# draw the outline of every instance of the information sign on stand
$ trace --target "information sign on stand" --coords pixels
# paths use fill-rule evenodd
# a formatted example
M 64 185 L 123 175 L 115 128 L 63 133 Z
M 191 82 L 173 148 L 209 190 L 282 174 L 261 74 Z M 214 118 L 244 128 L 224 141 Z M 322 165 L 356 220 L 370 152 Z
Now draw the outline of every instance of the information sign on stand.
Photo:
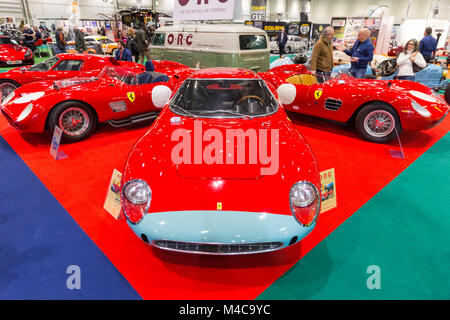
M 62 134 L 62 130 L 57 126 L 55 126 L 54 132 L 53 134 L 52 141 L 49 153 L 55 160 L 59 160 L 64 159 L 68 157 L 61 149 L 60 151 L 60 143 Z
M 336 207 L 337 207 L 336 187 L 335 172 L 333 168 L 320 172 L 321 186 L 321 213 L 325 212 Z
M 114 169 L 109 185 L 106 195 L 104 205 L 104 209 L 108 212 L 117 220 L 121 218 L 121 203 L 120 194 L 122 174 L 118 170 Z

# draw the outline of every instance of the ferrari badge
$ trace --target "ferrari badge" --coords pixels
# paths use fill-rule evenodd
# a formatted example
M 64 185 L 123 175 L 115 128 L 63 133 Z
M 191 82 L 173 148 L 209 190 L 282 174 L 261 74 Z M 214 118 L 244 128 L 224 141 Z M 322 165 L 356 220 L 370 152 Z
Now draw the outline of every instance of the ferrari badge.
M 322 94 L 322 90 L 317 90 L 314 92 L 314 96 L 317 101 L 321 96 Z
M 128 92 L 127 95 L 128 99 L 132 102 L 134 102 L 135 98 L 135 93 L 133 92 Z

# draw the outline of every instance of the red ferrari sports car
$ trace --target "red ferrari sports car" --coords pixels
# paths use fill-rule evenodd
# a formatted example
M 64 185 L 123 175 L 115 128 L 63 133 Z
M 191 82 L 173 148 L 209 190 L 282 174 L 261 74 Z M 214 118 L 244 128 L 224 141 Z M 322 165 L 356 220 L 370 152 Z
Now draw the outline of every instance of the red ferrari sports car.
M 170 88 L 174 88 L 176 84 L 192 72 L 190 68 L 180 64 L 170 62 L 158 61 L 156 69 L 163 72 L 146 72 L 136 73 L 127 68 L 112 66 L 107 66 L 95 77 L 81 77 L 52 81 L 43 81 L 30 83 L 17 89 L 6 97 L 1 104 L 1 111 L 14 128 L 29 132 L 43 132 L 47 127 L 52 133 L 56 125 L 62 129 L 62 138 L 68 142 L 74 142 L 82 140 L 90 136 L 95 130 L 98 122 L 107 122 L 116 127 L 155 118 L 169 97 Z M 160 90 L 158 95 L 153 94 L 153 89 L 163 83 L 166 91 Z
M 188 253 L 207 254 L 246 254 L 272 251 L 284 248 L 299 241 L 310 233 L 316 224 L 320 209 L 320 180 L 314 156 L 309 146 L 287 117 L 276 97 L 276 90 L 267 85 L 254 71 L 229 68 L 212 68 L 197 71 L 181 84 L 158 118 L 132 149 L 127 161 L 122 179 L 121 202 L 123 211 L 129 225 L 138 237 L 148 244 L 161 249 Z
M 0 36 L 0 67 L 8 66 L 9 67 L 19 65 L 30 65 L 34 64 L 34 59 L 33 52 L 28 48 L 20 45 L 13 39 L 9 37 L 5 36 Z
M 397 80 L 385 80 L 357 79 L 341 73 L 336 78 L 328 78 L 323 82 L 319 83 L 316 77 L 310 74 L 303 65 L 288 65 L 275 68 L 259 75 L 266 81 L 274 85 L 277 89 L 280 100 L 286 110 L 326 119 L 341 123 L 354 123 L 358 133 L 366 140 L 379 143 L 385 143 L 393 139 L 401 130 L 416 131 L 429 129 L 440 123 L 448 113 L 450 108 L 443 98 L 426 86 L 416 82 Z
M 48 80 L 56 80 L 68 78 L 96 76 L 106 66 L 117 66 L 126 67 L 136 71 L 144 71 L 144 65 L 131 62 L 119 61 L 112 57 L 98 55 L 82 54 L 59 54 L 50 58 L 39 64 L 27 67 L 21 67 L 13 69 L 5 73 L 0 73 L 0 90 L 1 100 L 3 101 L 9 93 L 21 86 L 32 82 Z

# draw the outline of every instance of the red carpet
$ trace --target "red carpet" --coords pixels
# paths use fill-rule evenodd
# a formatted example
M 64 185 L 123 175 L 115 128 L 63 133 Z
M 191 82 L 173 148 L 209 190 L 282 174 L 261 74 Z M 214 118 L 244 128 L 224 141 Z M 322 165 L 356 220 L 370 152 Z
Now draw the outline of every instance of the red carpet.
M 168 254 L 148 247 L 128 228 L 124 220 L 116 221 L 103 209 L 104 198 L 113 169 L 123 170 L 123 166 L 130 149 L 135 142 L 145 131 L 145 127 L 135 127 L 116 129 L 102 125 L 97 133 L 84 142 L 61 146 L 69 158 L 57 161 L 53 160 L 48 153 L 51 138 L 49 134 L 22 134 L 9 127 L 4 118 L 0 116 L 0 133 L 37 176 L 144 299 L 253 299 L 379 191 L 447 132 L 450 127 L 449 118 L 431 131 L 401 134 L 406 159 L 397 159 L 390 156 L 389 149 L 398 149 L 396 143 L 389 145 L 379 145 L 363 141 L 349 128 L 340 127 L 317 120 L 290 114 L 292 120 L 310 144 L 317 158 L 320 170 L 335 168 L 338 207 L 322 214 L 315 230 L 299 244 L 280 252 L 246 257 L 210 257 Z M 394 214 L 387 211 L 379 214 Z

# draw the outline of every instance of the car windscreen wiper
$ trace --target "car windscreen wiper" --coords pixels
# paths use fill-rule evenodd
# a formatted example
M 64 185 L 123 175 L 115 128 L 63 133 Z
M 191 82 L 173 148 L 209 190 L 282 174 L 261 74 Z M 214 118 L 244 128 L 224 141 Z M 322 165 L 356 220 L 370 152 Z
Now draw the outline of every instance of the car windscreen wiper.
M 227 110 L 203 110 L 199 111 L 200 114 L 211 113 L 225 113 L 240 116 L 248 119 L 252 119 L 252 117 L 246 114 L 243 114 L 238 112 Z
M 169 107 L 175 108 L 182 111 L 183 112 L 187 115 L 193 118 L 197 118 L 197 116 L 183 108 L 177 105 L 173 104 L 169 104 Z

